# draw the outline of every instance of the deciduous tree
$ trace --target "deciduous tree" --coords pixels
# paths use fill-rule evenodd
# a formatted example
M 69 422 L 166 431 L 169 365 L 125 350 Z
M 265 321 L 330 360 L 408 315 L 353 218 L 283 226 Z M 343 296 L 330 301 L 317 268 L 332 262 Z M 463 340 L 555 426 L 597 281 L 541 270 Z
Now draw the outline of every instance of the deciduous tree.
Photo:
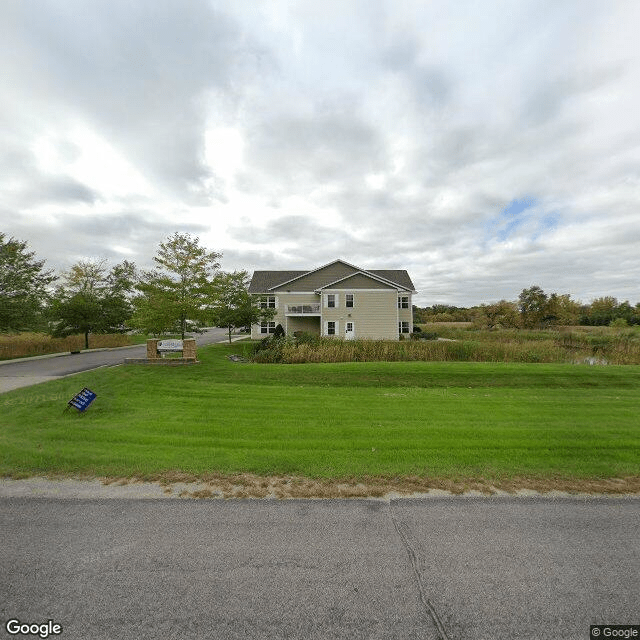
M 275 314 L 275 309 L 260 308 L 255 298 L 248 293 L 250 279 L 247 271 L 236 271 L 232 272 L 220 272 L 214 280 L 214 303 L 211 309 L 215 325 L 228 328 L 229 342 L 231 342 L 231 334 L 233 329 L 252 325 L 257 322 L 270 320 Z
M 542 325 L 547 312 L 547 296 L 539 286 L 533 286 L 528 289 L 523 289 L 519 296 L 518 303 L 518 308 L 520 312 L 522 324 L 525 328 L 535 328 Z
M 477 309 L 477 315 L 473 323 L 482 328 L 494 329 L 505 328 L 517 328 L 519 325 L 519 318 L 518 309 L 516 304 L 505 300 L 502 300 L 496 303 L 487 305 L 481 305 Z
M 128 261 L 121 262 L 108 272 L 105 259 L 100 261 L 81 261 L 75 264 L 62 276 L 63 284 L 59 286 L 52 298 L 49 315 L 53 322 L 51 330 L 55 336 L 65 336 L 80 333 L 84 334 L 85 348 L 89 349 L 89 333 L 117 332 L 126 330 L 128 321 L 132 313 L 130 298 L 135 280 L 135 265 Z
M 160 245 L 154 260 L 157 266 L 156 270 L 144 272 L 136 288 L 143 294 L 135 299 L 136 311 L 132 320 L 137 327 L 156 333 L 170 331 L 180 333 L 183 339 L 187 331 L 199 331 L 205 325 L 214 296 L 213 280 L 220 265 L 218 260 L 223 254 L 210 251 L 201 246 L 198 238 L 193 238 L 188 234 L 176 233 Z
M 42 311 L 49 294 L 48 287 L 56 278 L 52 271 L 44 269 L 45 260 L 35 260 L 35 252 L 27 251 L 27 242 L 20 241 L 12 237 L 7 239 L 5 233 L 0 233 L 0 331 L 15 331 L 39 328 L 42 323 Z

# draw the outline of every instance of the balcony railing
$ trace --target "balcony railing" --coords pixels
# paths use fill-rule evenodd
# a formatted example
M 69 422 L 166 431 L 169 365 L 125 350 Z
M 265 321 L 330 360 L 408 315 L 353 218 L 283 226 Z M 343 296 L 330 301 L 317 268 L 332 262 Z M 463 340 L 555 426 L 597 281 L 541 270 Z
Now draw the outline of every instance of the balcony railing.
M 286 312 L 288 314 L 303 315 L 320 314 L 320 303 L 308 303 L 310 304 L 287 305 Z

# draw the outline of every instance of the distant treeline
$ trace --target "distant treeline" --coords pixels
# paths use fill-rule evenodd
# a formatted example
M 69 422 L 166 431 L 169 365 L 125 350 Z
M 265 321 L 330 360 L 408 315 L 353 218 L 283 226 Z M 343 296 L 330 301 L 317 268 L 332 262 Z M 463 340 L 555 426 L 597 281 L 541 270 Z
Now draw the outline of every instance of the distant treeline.
M 632 306 L 629 301 L 619 302 L 615 297 L 607 296 L 594 299 L 589 305 L 571 299 L 570 295 L 553 293 L 548 296 L 539 286 L 533 286 L 528 289 L 524 289 L 516 301 L 501 300 L 500 302 L 469 307 L 460 307 L 449 305 L 434 305 L 430 307 L 421 308 L 414 306 L 414 323 L 421 324 L 432 322 L 471 322 L 480 328 L 539 328 L 555 326 L 623 326 L 640 325 L 640 302 Z

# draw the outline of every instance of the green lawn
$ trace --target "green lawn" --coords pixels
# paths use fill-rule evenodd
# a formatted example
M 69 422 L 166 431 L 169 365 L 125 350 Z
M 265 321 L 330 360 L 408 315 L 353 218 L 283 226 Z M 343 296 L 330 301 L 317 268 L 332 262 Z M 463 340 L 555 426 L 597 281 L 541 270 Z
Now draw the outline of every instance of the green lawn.
M 3 416 L 0 431 L 0 474 L 12 476 L 58 474 L 153 477 L 174 470 L 196 475 L 220 473 L 290 474 L 316 478 L 414 475 L 447 478 L 563 477 L 574 478 L 640 476 L 640 366 L 611 366 L 404 362 L 283 365 L 240 364 L 227 361 L 226 354 L 243 352 L 240 343 L 199 349 L 200 365 L 175 368 L 132 366 L 103 369 L 0 395 Z M 99 396 L 84 415 L 63 411 L 69 398 L 84 386 L 92 388 Z

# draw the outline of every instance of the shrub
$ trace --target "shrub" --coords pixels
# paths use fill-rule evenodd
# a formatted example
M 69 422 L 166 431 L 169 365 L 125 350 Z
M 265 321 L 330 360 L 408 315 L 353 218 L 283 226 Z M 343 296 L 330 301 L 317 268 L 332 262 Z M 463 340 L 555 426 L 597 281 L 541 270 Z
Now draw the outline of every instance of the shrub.
M 296 340 L 299 345 L 303 344 L 316 345 L 320 342 L 320 336 L 308 332 L 300 331 L 294 332 L 294 336 Z
M 609 326 L 615 328 L 625 328 L 629 326 L 629 324 L 625 318 L 620 317 L 613 320 L 609 323 Z

